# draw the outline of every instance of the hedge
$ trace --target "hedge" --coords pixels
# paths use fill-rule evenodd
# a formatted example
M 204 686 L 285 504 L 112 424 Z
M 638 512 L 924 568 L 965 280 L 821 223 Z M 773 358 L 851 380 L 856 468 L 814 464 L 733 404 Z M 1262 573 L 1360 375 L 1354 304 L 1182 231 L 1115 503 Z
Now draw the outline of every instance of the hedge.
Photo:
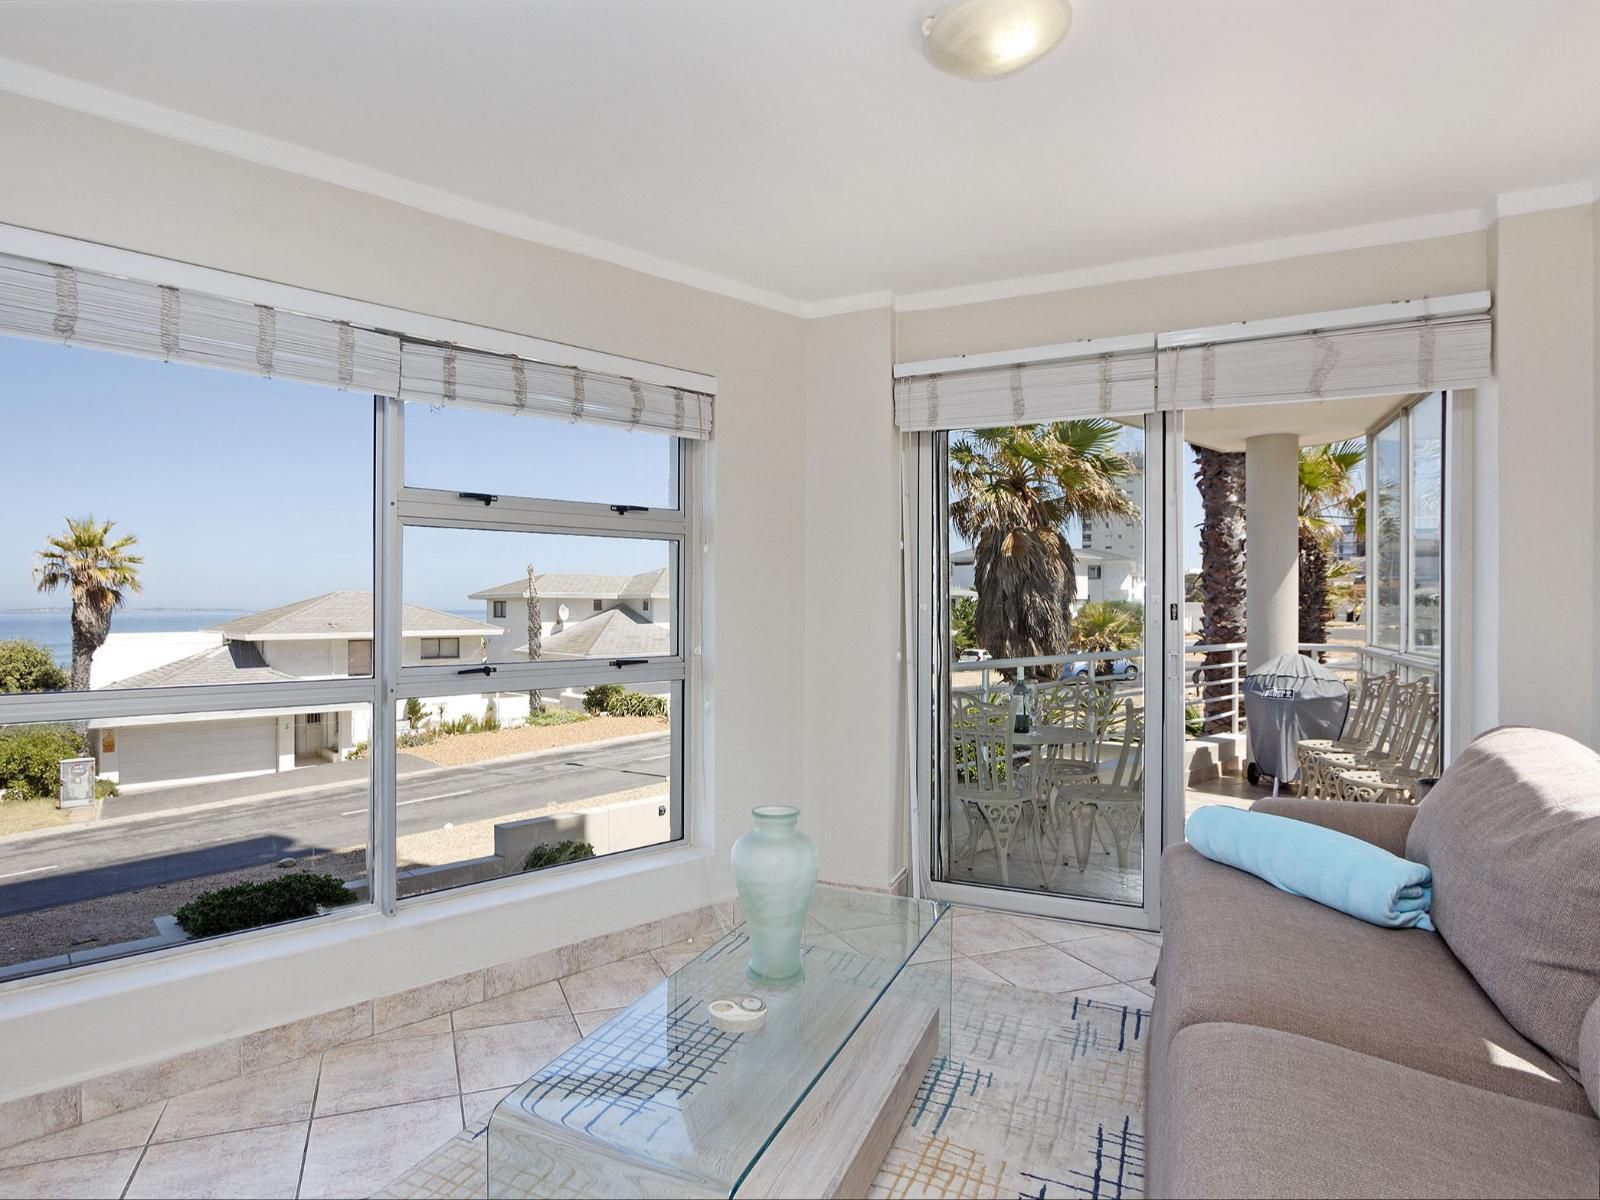
M 313 916 L 322 908 L 331 908 L 354 902 L 358 897 L 336 877 L 329 874 L 299 872 L 260 882 L 249 882 L 200 894 L 174 912 L 178 923 L 192 937 L 201 938 Z
M 542 869 L 595 857 L 594 847 L 590 843 L 571 840 L 566 840 L 559 843 L 536 846 L 525 857 L 522 869 L 526 871 Z

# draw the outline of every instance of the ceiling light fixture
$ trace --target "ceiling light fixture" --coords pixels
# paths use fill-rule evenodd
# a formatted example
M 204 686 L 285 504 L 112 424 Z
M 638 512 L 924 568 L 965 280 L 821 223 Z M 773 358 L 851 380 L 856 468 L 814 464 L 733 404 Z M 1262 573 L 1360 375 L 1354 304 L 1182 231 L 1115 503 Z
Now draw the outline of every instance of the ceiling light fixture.
M 923 21 L 923 49 L 927 59 L 940 69 L 967 79 L 986 80 L 1010 75 L 1042 57 L 1065 37 L 1073 18 L 1068 0 L 954 0 Z

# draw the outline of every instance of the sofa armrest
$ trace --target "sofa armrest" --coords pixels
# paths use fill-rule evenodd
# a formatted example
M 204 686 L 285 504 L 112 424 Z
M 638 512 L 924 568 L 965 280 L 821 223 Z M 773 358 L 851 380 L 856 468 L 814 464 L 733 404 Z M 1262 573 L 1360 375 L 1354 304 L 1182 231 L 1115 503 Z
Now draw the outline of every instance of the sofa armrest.
M 1305 798 L 1280 797 L 1259 799 L 1251 805 L 1251 810 L 1304 821 L 1341 832 L 1378 846 L 1404 858 L 1407 835 L 1417 811 L 1414 806 L 1352 802 Z

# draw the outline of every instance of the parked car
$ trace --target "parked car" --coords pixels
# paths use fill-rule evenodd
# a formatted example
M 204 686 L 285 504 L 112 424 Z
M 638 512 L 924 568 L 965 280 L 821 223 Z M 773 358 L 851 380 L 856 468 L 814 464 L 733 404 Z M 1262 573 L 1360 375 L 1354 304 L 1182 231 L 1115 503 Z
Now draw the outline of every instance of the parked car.
M 1137 664 L 1129 658 L 1116 658 L 1107 660 L 1078 660 L 1068 665 L 1066 674 L 1070 678 L 1084 678 L 1089 676 L 1091 666 L 1095 668 L 1094 673 L 1097 677 L 1109 677 L 1129 681 L 1136 679 L 1140 673 Z
M 975 663 L 987 661 L 993 658 L 989 651 L 979 648 L 968 648 L 960 653 L 958 657 L 958 663 Z

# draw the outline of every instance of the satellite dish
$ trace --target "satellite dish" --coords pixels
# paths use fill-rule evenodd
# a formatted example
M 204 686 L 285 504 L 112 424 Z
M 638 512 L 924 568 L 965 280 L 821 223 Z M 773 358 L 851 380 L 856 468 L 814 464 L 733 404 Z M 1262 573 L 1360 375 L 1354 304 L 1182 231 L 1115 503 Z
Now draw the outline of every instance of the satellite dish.
M 559 621 L 564 622 L 569 618 L 569 610 L 567 605 L 563 603 L 558 605 L 557 614 Z

